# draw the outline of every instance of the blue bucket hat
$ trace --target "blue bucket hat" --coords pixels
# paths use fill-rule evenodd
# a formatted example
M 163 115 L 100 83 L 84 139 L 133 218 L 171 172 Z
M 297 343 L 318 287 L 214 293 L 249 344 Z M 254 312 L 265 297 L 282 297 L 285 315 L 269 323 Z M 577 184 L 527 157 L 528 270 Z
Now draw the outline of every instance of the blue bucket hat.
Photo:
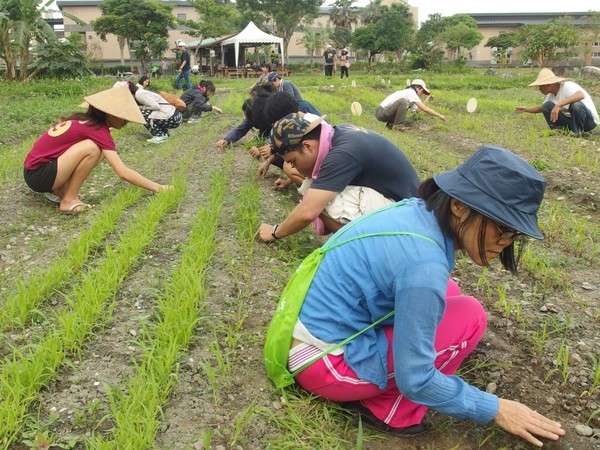
M 530 165 L 512 152 L 496 146 L 482 146 L 466 161 L 456 169 L 440 174 L 434 175 L 434 180 L 441 190 L 480 213 L 502 224 L 536 239 L 544 239 L 537 223 L 537 212 L 542 201 L 546 185 L 545 179 Z

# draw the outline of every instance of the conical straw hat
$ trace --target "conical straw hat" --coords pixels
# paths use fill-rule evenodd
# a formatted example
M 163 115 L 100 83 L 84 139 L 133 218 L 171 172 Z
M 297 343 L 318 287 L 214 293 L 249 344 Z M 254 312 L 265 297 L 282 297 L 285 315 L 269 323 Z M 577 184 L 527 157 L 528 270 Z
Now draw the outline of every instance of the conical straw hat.
M 85 101 L 90 105 L 108 114 L 128 121 L 143 124 L 147 124 L 131 93 L 127 87 L 123 86 L 119 86 L 106 90 L 102 91 L 92 95 L 84 97 Z
M 554 74 L 550 69 L 543 68 L 540 72 L 536 80 L 527 86 L 536 86 L 547 85 L 561 82 L 567 80 L 567 78 L 559 77 Z

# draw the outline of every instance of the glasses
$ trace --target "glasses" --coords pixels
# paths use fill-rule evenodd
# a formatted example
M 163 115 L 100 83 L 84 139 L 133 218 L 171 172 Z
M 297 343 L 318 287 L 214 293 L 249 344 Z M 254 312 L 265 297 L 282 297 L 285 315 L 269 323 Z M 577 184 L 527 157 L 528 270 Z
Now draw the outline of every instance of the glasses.
M 499 236 L 498 240 L 505 240 L 518 241 L 526 239 L 527 235 L 517 231 L 513 230 L 509 230 L 501 228 L 498 224 L 494 222 L 494 224 L 499 232 Z

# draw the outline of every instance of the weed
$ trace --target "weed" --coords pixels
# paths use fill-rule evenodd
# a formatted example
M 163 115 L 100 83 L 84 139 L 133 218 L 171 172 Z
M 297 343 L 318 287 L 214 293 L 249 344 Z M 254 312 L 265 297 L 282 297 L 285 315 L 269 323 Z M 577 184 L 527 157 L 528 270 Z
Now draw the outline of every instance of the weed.
M 588 355 L 592 363 L 592 369 L 591 367 L 590 372 L 592 379 L 589 387 L 587 390 L 587 395 L 592 396 L 594 395 L 596 391 L 600 389 L 600 359 L 594 355 L 590 353 Z
M 244 434 L 244 432 L 249 425 L 251 421 L 255 415 L 255 409 L 256 399 L 253 399 L 250 405 L 239 413 L 234 420 L 234 424 L 233 433 L 230 439 L 229 444 L 230 448 L 234 448 L 236 444 L 240 443 L 240 439 Z
M 569 368 L 568 367 L 570 350 L 563 339 L 559 348 L 557 356 L 554 362 L 556 368 L 550 370 L 543 381 L 546 382 L 556 372 L 560 373 L 562 380 L 563 385 L 567 384 L 570 374 Z
M 541 329 L 533 332 L 530 337 L 530 341 L 533 346 L 534 355 L 536 359 L 537 364 L 539 364 L 544 354 L 544 350 L 546 345 L 548 336 L 547 329 L 547 325 L 548 324 L 544 323 L 541 328 Z

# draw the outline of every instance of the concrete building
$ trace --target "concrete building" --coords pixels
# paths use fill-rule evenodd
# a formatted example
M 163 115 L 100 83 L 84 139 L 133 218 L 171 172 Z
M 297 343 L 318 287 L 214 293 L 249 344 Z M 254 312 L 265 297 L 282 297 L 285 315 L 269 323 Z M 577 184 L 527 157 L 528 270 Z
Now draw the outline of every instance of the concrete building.
M 129 49 L 125 48 L 122 56 L 116 36 L 108 34 L 106 42 L 101 40 L 93 30 L 90 22 L 102 16 L 101 5 L 104 1 L 98 0 L 57 0 L 56 4 L 61 11 L 69 14 L 64 16 L 64 33 L 66 37 L 73 33 L 78 33 L 82 35 L 93 60 L 102 61 L 107 64 L 120 64 L 123 58 L 125 65 L 130 61 Z M 185 20 L 187 19 L 198 20 L 198 14 L 195 9 L 187 0 L 159 0 L 163 3 L 174 6 L 172 14 L 179 19 Z M 178 24 L 174 29 L 170 30 L 168 39 L 174 50 L 178 41 L 188 42 L 191 38 L 181 32 L 188 28 Z M 70 15 L 75 16 L 87 25 L 81 25 L 67 16 Z M 164 55 L 170 60 L 174 60 L 176 54 L 172 51 Z
M 101 0 L 57 0 L 57 4 L 61 11 L 77 17 L 88 25 L 79 25 L 67 16 L 64 17 L 64 34 L 79 33 L 83 35 L 89 51 L 95 60 L 100 60 L 109 65 L 118 64 L 123 57 L 126 65 L 130 59 L 129 51 L 126 47 L 122 56 L 116 37 L 110 34 L 105 42 L 101 41 L 88 23 L 101 16 Z M 477 21 L 479 30 L 485 37 L 477 47 L 464 51 L 469 65 L 482 66 L 494 65 L 496 62 L 491 48 L 485 46 L 489 38 L 503 33 L 516 31 L 520 26 L 527 24 L 539 24 L 566 14 L 558 12 L 550 13 L 508 13 L 468 14 Z M 288 47 L 288 62 L 293 63 L 310 62 L 309 51 L 298 43 L 304 34 L 298 31 L 293 34 Z M 159 0 L 162 2 L 174 6 L 173 13 L 178 19 L 198 19 L 198 13 L 187 0 Z M 331 25 L 329 18 L 331 7 L 322 7 L 319 15 L 310 26 L 315 33 L 324 33 Z M 587 65 L 600 63 L 600 42 L 583 43 L 591 47 L 591 51 L 582 52 L 578 60 Z M 180 40 L 198 43 L 191 37 L 182 33 L 186 28 L 180 25 L 169 31 L 169 40 L 175 49 L 175 43 Z M 588 11 L 580 13 L 568 13 L 574 20 L 575 25 L 581 24 L 581 18 L 588 15 Z M 313 61 L 318 63 L 325 48 L 319 48 L 314 51 Z M 518 58 L 518 49 L 514 49 L 511 64 L 522 64 Z M 418 23 L 418 8 L 410 7 L 415 23 Z M 384 5 L 402 2 L 404 0 L 383 0 Z M 175 53 L 171 51 L 165 55 L 170 59 L 174 59 Z
M 495 36 L 505 33 L 514 32 L 524 25 L 539 25 L 551 20 L 567 15 L 573 18 L 573 24 L 578 27 L 583 23 L 582 18 L 589 15 L 589 12 L 568 13 L 552 12 L 538 12 L 534 13 L 503 13 L 467 14 L 476 20 L 478 25 L 478 29 L 485 37 L 478 46 L 467 51 L 465 53 L 469 60 L 469 65 L 492 66 L 497 63 L 493 53 L 493 49 L 485 46 L 489 38 Z M 574 64 L 579 64 L 583 61 L 583 65 L 596 65 L 600 64 L 600 42 L 581 43 L 585 46 L 591 46 L 593 51 L 587 51 L 581 50 L 580 55 L 570 62 Z M 523 63 L 518 57 L 520 48 L 515 48 L 512 53 L 510 64 L 514 65 Z

